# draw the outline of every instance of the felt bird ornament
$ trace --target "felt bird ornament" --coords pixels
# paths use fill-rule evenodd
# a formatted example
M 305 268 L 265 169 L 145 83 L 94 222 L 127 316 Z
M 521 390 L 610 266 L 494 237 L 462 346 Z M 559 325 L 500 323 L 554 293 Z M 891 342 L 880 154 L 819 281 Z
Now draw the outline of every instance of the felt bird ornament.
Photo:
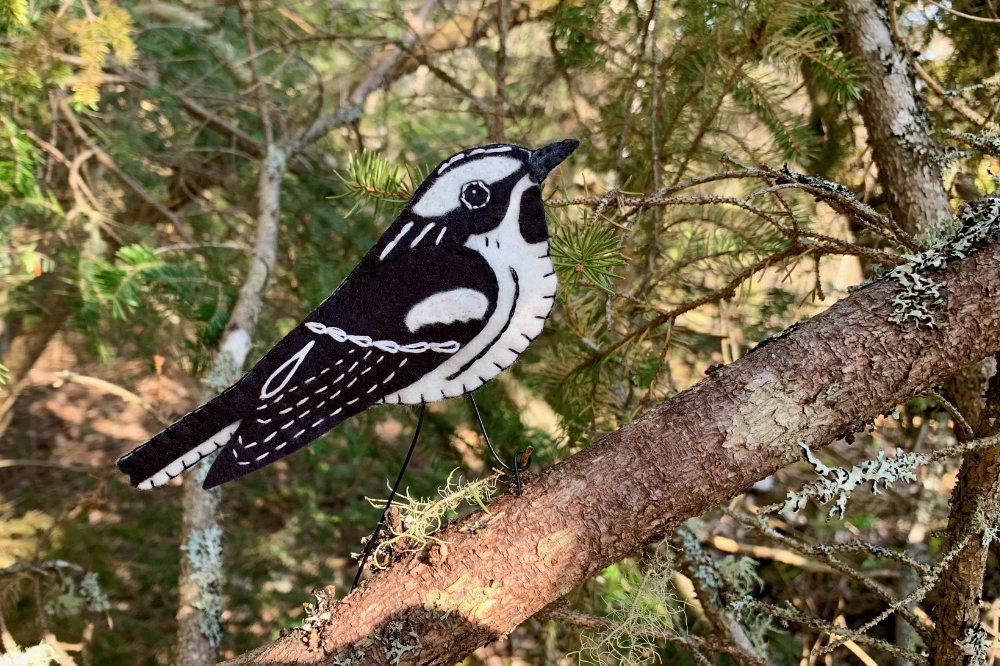
M 211 488 L 266 466 L 313 441 L 351 416 L 377 404 L 423 404 L 472 392 L 511 365 L 541 331 L 554 303 L 557 281 L 549 255 L 549 239 L 540 187 L 547 175 L 580 145 L 572 138 L 534 150 L 507 144 L 486 145 L 455 154 L 433 170 L 391 226 L 337 289 L 233 386 L 118 460 L 118 466 L 140 490 L 160 486 L 222 447 L 203 484 Z

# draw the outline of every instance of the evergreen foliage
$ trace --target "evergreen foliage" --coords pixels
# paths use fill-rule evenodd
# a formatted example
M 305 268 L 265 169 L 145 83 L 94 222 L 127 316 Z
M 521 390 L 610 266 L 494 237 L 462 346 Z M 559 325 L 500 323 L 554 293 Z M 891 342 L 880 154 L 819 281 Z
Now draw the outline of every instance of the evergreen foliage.
M 443 154 L 473 144 L 501 140 L 533 145 L 577 134 L 585 146 L 545 184 L 553 258 L 560 281 L 555 315 L 522 361 L 478 394 L 487 428 L 502 450 L 535 447 L 533 472 L 546 468 L 698 381 L 709 367 L 729 361 L 845 294 L 852 272 L 879 266 L 907 281 L 904 253 L 928 257 L 889 224 L 854 105 L 866 88 L 860 66 L 842 50 L 840 14 L 829 4 L 790 0 L 509 4 L 503 58 L 495 6 L 464 2 L 435 8 L 428 19 L 436 30 L 413 41 L 419 3 L 246 4 L 258 57 L 251 57 L 238 6 L 70 0 L 58 6 L 0 0 L 0 350 L 17 386 L 24 377 L 7 353 L 44 322 L 58 324 L 40 371 L 0 419 L 0 489 L 0 611 L 25 663 L 49 663 L 52 648 L 42 642 L 39 617 L 66 643 L 87 639 L 93 663 L 171 664 L 180 519 L 177 490 L 137 496 L 110 469 L 114 458 L 161 425 L 148 412 L 171 418 L 194 406 L 195 378 L 208 368 L 254 255 L 258 169 L 269 125 L 280 141 L 296 137 L 325 112 L 350 105 L 346 97 L 400 43 L 405 52 L 352 126 L 336 130 L 296 155 L 283 177 L 277 256 L 250 356 L 257 358 L 338 285 Z M 527 622 L 513 657 L 540 664 L 573 652 L 595 663 L 704 663 L 712 654 L 694 639 L 722 633 L 675 584 L 683 575 L 712 574 L 726 612 L 744 598 L 736 620 L 752 644 L 779 664 L 797 663 L 803 648 L 829 639 L 837 615 L 860 627 L 887 605 L 874 578 L 895 565 L 918 573 L 922 590 L 935 569 L 924 563 L 954 551 L 935 537 L 909 543 L 915 521 L 938 527 L 946 510 L 949 450 L 945 411 L 929 400 L 913 400 L 850 446 L 836 446 L 837 467 L 804 463 L 740 500 L 749 508 L 775 502 L 773 521 L 760 529 L 715 513 L 688 534 L 708 559 L 693 568 L 658 551 L 611 566 L 565 599 L 579 612 L 610 621 L 601 632 L 552 631 Z M 357 416 L 300 453 L 227 489 L 224 501 L 226 622 L 217 636 L 225 656 L 245 651 L 302 620 L 301 602 L 320 581 L 345 591 L 353 575 L 351 557 L 379 514 L 364 498 L 381 496 L 402 459 L 416 416 L 402 407 Z M 409 471 L 401 527 L 380 546 L 379 556 L 432 542 L 441 522 L 464 510 L 488 510 L 495 477 L 465 401 L 448 401 L 429 409 L 420 448 Z M 996 29 L 925 5 L 895 3 L 898 28 L 954 97 L 997 122 Z M 961 169 L 986 193 L 995 192 L 998 164 L 984 129 L 931 96 L 927 108 L 942 142 L 962 146 L 946 159 L 946 186 Z M 52 387 L 52 369 L 95 374 L 140 396 L 146 411 L 105 395 Z M 917 285 L 900 325 L 925 324 L 936 298 L 931 285 Z M 721 536 L 744 549 L 764 546 L 802 555 L 796 564 L 714 548 Z M 783 611 L 787 599 L 808 599 L 825 623 Z M 996 529 L 984 515 L 973 538 L 992 543 Z M 948 455 L 924 459 L 917 446 L 937 446 Z M 983 635 L 972 633 L 968 649 L 983 654 Z M 189 554 L 215 563 L 219 554 L 199 552 L 196 539 Z M 949 5 L 965 13 L 986 11 L 967 1 Z M 886 622 L 867 632 L 893 642 Z M 943 55 L 929 46 L 942 38 L 955 49 Z M 851 491 L 871 480 L 878 497 Z M 73 567 L 36 569 L 55 560 Z M 881 659 L 881 643 L 864 643 Z

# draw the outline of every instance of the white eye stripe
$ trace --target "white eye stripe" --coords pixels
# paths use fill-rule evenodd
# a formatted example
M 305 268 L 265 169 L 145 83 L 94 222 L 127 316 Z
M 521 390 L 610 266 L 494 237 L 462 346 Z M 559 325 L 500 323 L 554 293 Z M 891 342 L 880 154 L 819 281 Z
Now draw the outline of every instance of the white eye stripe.
M 503 180 L 523 167 L 522 161 L 505 155 L 490 155 L 465 164 L 460 164 L 438 178 L 413 206 L 412 210 L 414 214 L 426 218 L 440 217 L 457 208 L 461 205 L 460 199 L 463 186 L 478 180 L 487 185 Z
M 452 164 L 468 157 L 474 156 L 478 154 L 485 154 L 509 152 L 514 148 L 510 146 L 498 146 L 490 148 L 477 148 L 462 152 L 455 155 L 439 167 L 438 171 L 438 175 L 444 173 Z

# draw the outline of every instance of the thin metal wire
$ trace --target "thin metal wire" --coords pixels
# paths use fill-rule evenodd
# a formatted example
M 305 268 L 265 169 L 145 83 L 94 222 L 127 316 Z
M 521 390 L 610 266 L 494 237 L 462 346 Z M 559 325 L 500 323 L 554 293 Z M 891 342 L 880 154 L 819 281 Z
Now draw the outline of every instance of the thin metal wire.
M 359 560 L 358 570 L 351 589 L 353 590 L 358 587 L 367 561 L 378 542 L 378 538 L 392 504 L 418 440 L 425 412 L 425 403 L 421 403 L 418 419 L 412 441 L 396 480 L 393 486 L 381 517 L 372 535 L 366 544 Z
M 506 464 L 500 457 L 494 447 L 488 435 L 479 409 L 473 394 L 469 392 L 468 396 L 471 402 L 486 443 L 491 453 L 499 465 L 508 473 L 513 474 L 515 482 L 517 495 L 518 497 L 522 496 L 523 492 L 521 473 L 527 470 L 530 466 L 530 451 L 526 449 L 519 449 L 515 454 L 513 462 L 513 466 Z M 527 452 L 527 457 L 522 466 L 521 462 Z

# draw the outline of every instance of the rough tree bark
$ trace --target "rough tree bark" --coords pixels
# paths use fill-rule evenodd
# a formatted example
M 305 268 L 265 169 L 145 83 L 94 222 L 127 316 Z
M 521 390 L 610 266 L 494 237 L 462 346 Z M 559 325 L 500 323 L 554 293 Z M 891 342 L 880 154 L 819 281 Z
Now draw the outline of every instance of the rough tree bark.
M 946 225 L 951 211 L 935 157 L 939 151 L 930 135 L 923 104 L 917 96 L 911 61 L 905 44 L 900 43 L 894 20 L 875 0 L 843 0 L 844 37 L 853 55 L 863 64 L 869 84 L 859 103 L 883 187 L 892 213 L 904 229 L 918 236 L 935 237 Z M 938 590 L 940 600 L 934 612 L 935 629 L 930 651 L 932 664 L 951 665 L 973 663 L 974 657 L 963 648 L 966 641 L 983 632 L 979 605 L 989 545 L 974 538 L 943 574 Z M 1000 514 L 1000 487 L 996 482 L 1000 468 L 1000 446 L 971 453 L 963 459 L 958 483 L 953 493 L 947 534 L 955 536 L 968 533 L 974 521 Z M 998 426 L 988 416 L 984 394 L 989 376 L 996 370 L 992 364 L 979 364 L 959 370 L 947 383 L 949 395 L 974 430 L 969 435 L 956 426 L 958 439 L 994 434 Z
M 437 535 L 446 545 L 406 557 L 337 603 L 322 603 L 318 616 L 325 620 L 309 632 L 294 631 L 275 642 L 234 659 L 227 664 L 451 664 L 485 643 L 498 639 L 582 581 L 693 516 L 698 515 L 801 457 L 800 442 L 815 448 L 859 430 L 878 416 L 966 365 L 1000 349 L 1000 244 L 994 243 L 934 276 L 946 288 L 947 300 L 934 314 L 937 328 L 902 327 L 888 322 L 899 287 L 887 277 L 860 290 L 820 315 L 774 339 L 614 433 L 527 483 L 523 498 L 506 497 L 492 504 L 489 514 L 476 513 Z
M 859 105 L 879 174 L 879 179 L 891 213 L 898 223 L 909 233 L 931 237 L 949 229 L 952 223 L 947 195 L 942 185 L 940 169 L 932 159 L 938 152 L 929 132 L 926 113 L 914 94 L 914 78 L 903 45 L 894 44 L 885 10 L 874 0 L 845 0 L 841 3 L 844 39 L 851 53 L 863 66 L 866 76 L 866 88 Z

